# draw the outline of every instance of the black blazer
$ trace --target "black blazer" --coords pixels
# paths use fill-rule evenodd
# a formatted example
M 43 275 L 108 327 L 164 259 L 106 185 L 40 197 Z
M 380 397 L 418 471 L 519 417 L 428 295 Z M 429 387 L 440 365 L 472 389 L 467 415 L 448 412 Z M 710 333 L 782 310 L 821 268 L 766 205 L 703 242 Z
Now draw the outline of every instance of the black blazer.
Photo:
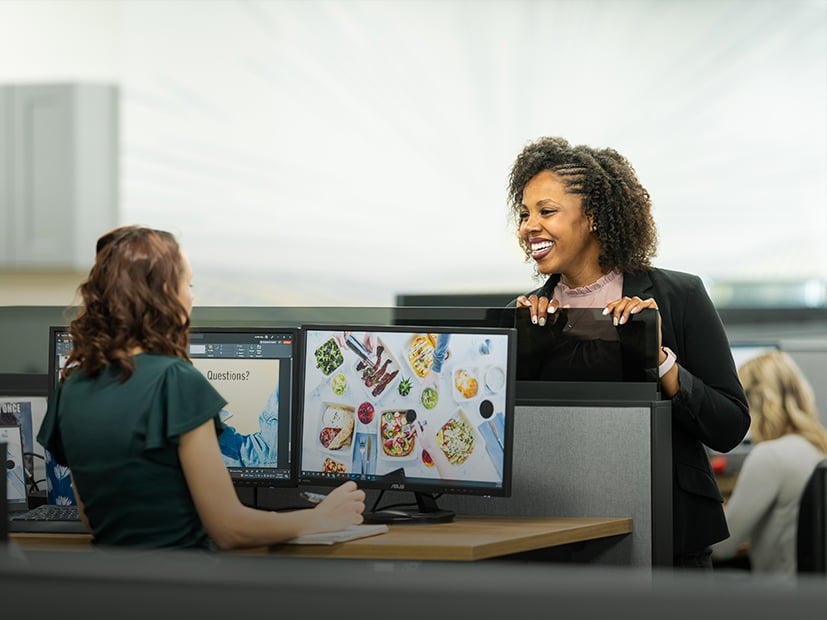
M 692 274 L 660 269 L 623 274 L 623 296 L 655 299 L 662 317 L 662 344 L 676 353 L 679 369 L 680 390 L 672 399 L 673 499 L 673 525 L 674 551 L 676 555 L 702 549 L 729 536 L 722 506 L 722 499 L 704 445 L 720 452 L 727 452 L 739 444 L 749 428 L 750 420 L 745 395 L 740 384 L 723 324 L 700 279 Z M 560 276 L 554 273 L 542 287 L 530 293 L 551 298 Z

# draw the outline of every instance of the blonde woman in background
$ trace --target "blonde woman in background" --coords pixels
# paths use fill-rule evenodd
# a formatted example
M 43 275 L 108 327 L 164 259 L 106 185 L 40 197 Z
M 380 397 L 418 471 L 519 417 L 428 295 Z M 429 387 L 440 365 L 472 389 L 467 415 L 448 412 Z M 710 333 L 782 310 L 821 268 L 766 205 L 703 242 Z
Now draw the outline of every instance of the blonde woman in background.
M 817 464 L 827 456 L 827 429 L 820 423 L 811 386 L 791 358 L 781 351 L 772 351 L 749 361 L 738 370 L 747 397 L 751 418 L 751 437 L 755 445 L 745 459 L 735 487 L 725 510 L 731 537 L 713 546 L 713 559 L 726 559 L 734 556 L 742 541 L 748 541 L 753 572 L 795 575 L 797 522 L 800 497 L 808 479 Z

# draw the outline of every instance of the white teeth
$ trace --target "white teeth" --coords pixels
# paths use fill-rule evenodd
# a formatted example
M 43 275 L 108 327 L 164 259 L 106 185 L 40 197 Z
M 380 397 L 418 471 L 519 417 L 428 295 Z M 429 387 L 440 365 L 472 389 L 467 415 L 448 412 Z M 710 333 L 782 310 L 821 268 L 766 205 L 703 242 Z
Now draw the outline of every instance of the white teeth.
M 536 252 L 544 250 L 553 246 L 553 242 L 547 241 L 543 241 L 545 242 L 533 243 L 531 244 L 531 248 L 532 252 Z

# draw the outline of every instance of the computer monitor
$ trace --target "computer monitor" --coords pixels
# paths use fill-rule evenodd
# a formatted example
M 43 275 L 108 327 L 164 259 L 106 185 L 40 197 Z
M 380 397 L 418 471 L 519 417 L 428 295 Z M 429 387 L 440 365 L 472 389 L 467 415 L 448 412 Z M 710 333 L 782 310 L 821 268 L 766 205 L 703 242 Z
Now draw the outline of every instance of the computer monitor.
M 194 326 L 190 331 L 189 355 L 194 365 L 228 402 L 220 415 L 227 428 L 219 437 L 222 456 L 236 487 L 271 487 L 296 486 L 296 466 L 293 449 L 295 442 L 293 419 L 295 403 L 294 381 L 296 376 L 297 327 L 215 328 Z M 64 366 L 72 346 L 71 336 L 67 327 L 50 327 L 50 397 L 58 385 L 60 369 Z M 50 461 L 47 457 L 47 476 Z
M 730 348 L 736 370 L 740 369 L 747 362 L 769 352 L 780 350 L 780 345 L 775 342 L 766 342 L 768 343 L 756 342 L 736 341 L 730 343 Z M 742 441 L 742 445 L 748 445 L 752 443 L 751 430 L 748 430 Z
M 190 331 L 189 355 L 193 363 L 228 402 L 220 415 L 227 428 L 218 438 L 225 463 L 236 486 L 271 487 L 296 486 L 296 465 L 294 457 L 294 427 L 293 423 L 295 402 L 294 387 L 298 329 L 293 327 L 241 327 L 225 328 L 193 327 Z
M 302 369 L 299 392 L 300 453 L 299 482 L 314 484 L 338 484 L 345 480 L 357 480 L 361 487 L 414 492 L 417 508 L 367 512 L 366 522 L 445 521 L 453 519 L 453 512 L 439 509 L 434 496 L 441 493 L 504 496 L 510 495 L 516 342 L 514 328 L 431 327 L 308 325 L 302 327 Z
M 747 362 L 768 352 L 781 350 L 779 344 L 772 342 L 768 343 L 752 342 L 736 342 L 730 342 L 730 349 L 736 369 L 738 369 Z
M 58 389 L 61 371 L 65 366 L 72 348 L 72 339 L 68 327 L 64 326 L 51 326 L 49 330 L 48 387 L 48 401 L 52 401 Z M 75 504 L 76 500 L 72 487 L 69 469 L 56 463 L 48 450 L 44 450 L 44 454 L 47 492 L 47 504 Z

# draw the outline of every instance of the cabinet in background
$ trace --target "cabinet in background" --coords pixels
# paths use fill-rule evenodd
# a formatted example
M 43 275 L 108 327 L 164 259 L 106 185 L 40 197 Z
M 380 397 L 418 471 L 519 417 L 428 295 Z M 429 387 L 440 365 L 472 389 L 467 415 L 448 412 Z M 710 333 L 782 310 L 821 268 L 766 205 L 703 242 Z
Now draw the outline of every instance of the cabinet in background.
M 118 224 L 119 183 L 118 90 L 112 84 L 29 84 L 0 86 L 0 269 L 59 269 L 86 270 L 93 263 L 95 239 Z

